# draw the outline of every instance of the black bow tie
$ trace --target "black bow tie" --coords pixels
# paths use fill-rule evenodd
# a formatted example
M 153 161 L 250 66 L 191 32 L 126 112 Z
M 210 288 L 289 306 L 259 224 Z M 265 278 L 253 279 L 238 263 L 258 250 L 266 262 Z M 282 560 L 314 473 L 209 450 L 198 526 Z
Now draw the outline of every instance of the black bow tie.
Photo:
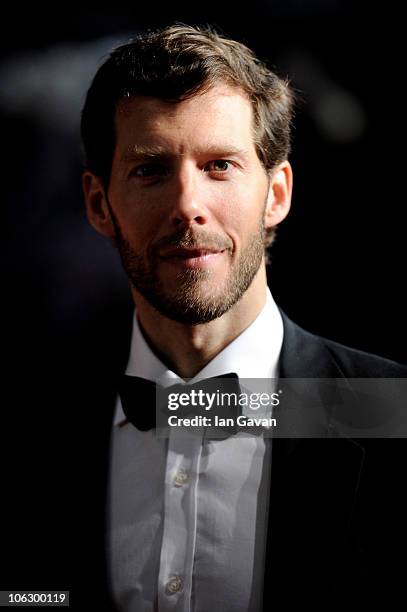
M 156 406 L 159 414 L 159 424 L 167 424 L 167 419 L 171 414 L 181 418 L 186 416 L 191 417 L 198 414 L 214 417 L 214 411 L 206 411 L 201 406 L 181 405 L 172 412 L 168 409 L 169 394 L 191 393 L 192 391 L 205 393 L 215 393 L 219 391 L 230 393 L 236 393 L 238 397 L 241 391 L 237 374 L 229 373 L 221 376 L 201 380 L 193 384 L 176 384 L 165 388 L 155 382 L 139 377 L 122 375 L 119 387 L 119 393 L 124 413 L 128 420 L 138 429 L 142 431 L 147 431 L 156 428 Z M 216 408 L 216 414 L 221 418 L 231 417 L 236 424 L 236 418 L 240 412 L 239 404 L 232 406 L 227 405 Z M 237 427 L 225 426 L 219 427 L 231 434 L 236 432 Z

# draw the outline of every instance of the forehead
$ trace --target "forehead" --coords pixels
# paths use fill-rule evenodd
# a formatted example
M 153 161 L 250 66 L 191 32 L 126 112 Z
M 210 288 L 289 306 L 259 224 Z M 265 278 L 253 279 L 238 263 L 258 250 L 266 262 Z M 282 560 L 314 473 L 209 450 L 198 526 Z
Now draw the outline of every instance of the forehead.
M 131 150 L 132 146 L 148 146 L 186 148 L 194 143 L 204 145 L 206 141 L 213 146 L 226 144 L 237 148 L 253 146 L 253 115 L 251 103 L 244 92 L 235 87 L 220 85 L 212 88 L 206 92 L 177 103 L 171 103 L 152 97 L 140 96 L 119 101 L 115 117 L 116 143 L 118 148 Z

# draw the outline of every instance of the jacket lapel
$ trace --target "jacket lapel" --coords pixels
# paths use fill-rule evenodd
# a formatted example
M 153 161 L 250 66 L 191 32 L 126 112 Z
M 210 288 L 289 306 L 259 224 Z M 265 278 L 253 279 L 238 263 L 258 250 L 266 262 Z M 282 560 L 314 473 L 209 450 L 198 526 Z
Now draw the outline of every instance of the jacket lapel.
M 343 555 L 364 456 L 363 448 L 352 440 L 341 438 L 332 439 L 329 428 L 321 432 L 321 423 L 317 428 L 310 423 L 307 432 L 308 438 L 276 438 L 272 440 L 272 457 L 267 546 L 264 589 L 264 609 L 271 607 L 278 593 L 283 597 L 285 588 L 289 590 L 293 580 L 307 588 L 316 581 L 326 586 L 339 580 Z M 284 339 L 280 361 L 280 378 L 313 378 L 344 379 L 344 373 L 321 339 L 303 330 L 282 313 L 284 328 Z M 307 406 L 305 401 L 300 414 L 303 423 L 307 423 Z

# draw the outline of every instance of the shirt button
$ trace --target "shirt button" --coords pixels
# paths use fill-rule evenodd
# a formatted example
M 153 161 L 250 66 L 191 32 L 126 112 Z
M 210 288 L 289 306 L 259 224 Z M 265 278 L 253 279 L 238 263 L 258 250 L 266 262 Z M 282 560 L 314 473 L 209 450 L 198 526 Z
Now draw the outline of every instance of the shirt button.
M 188 475 L 184 470 L 180 470 L 175 474 L 174 481 L 174 486 L 179 487 L 183 486 L 187 481 L 188 479 Z
M 167 595 L 171 595 L 175 594 L 179 592 L 183 589 L 183 583 L 180 577 L 175 575 L 171 576 L 167 583 L 165 587 L 165 591 Z

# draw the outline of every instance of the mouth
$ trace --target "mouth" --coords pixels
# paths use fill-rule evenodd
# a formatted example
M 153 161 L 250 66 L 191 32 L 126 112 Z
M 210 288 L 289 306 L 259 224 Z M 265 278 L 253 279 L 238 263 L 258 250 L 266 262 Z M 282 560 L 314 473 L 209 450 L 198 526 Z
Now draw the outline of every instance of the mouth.
M 222 257 L 226 250 L 202 248 L 195 248 L 191 249 L 183 248 L 174 248 L 160 255 L 161 259 L 165 262 L 185 268 L 204 268 L 212 265 Z

